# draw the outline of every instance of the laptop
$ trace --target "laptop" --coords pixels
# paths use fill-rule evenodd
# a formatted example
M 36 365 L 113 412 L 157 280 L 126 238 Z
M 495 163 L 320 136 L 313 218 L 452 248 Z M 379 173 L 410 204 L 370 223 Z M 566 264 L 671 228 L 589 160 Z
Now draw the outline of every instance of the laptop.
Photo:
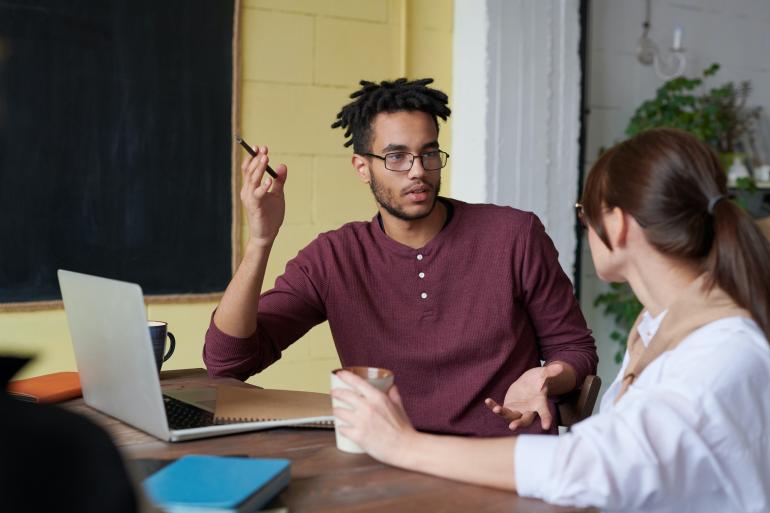
M 131 283 L 58 269 L 58 277 L 81 383 L 85 404 L 162 440 L 174 442 L 286 426 L 329 421 L 332 417 L 315 417 L 249 422 L 220 423 L 214 421 L 215 388 L 186 389 L 177 394 L 172 392 L 162 393 L 151 344 L 142 290 L 138 284 Z

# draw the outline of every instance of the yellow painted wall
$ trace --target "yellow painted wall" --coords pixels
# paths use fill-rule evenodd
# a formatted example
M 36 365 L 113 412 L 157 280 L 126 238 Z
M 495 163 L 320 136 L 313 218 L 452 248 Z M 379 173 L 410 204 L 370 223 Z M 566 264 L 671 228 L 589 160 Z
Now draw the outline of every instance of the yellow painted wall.
M 320 232 L 333 229 L 350 220 L 369 220 L 377 210 L 368 187 L 358 181 L 349 162 L 351 150 L 343 147 L 343 131 L 328 128 L 361 78 L 375 81 L 405 76 L 416 78 L 430 76 L 436 79 L 435 86 L 451 94 L 452 0 L 243 0 L 241 18 L 242 75 L 241 132 L 252 144 L 268 144 L 273 163 L 284 162 L 289 166 L 289 180 L 286 187 L 287 213 L 268 266 L 265 286 L 271 286 L 288 261 Z M 0 314 L 0 353 L 37 354 L 36 360 L 23 371 L 22 377 L 76 368 L 63 310 Z M 328 372 L 339 364 L 328 327 L 324 323 L 288 349 L 278 363 L 248 381 L 265 386 L 324 391 L 328 389 Z M 163 369 L 202 367 L 201 350 L 214 303 L 149 305 L 148 318 L 168 321 L 177 338 L 177 351 Z M 441 126 L 441 145 L 451 153 L 450 124 Z M 443 175 L 445 195 L 448 191 L 450 166 Z

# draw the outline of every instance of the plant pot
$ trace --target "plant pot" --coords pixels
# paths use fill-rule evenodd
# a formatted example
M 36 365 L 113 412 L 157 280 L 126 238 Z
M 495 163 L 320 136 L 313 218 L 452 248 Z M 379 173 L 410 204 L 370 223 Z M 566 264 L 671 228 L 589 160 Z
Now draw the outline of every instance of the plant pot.
M 718 157 L 723 170 L 726 174 L 729 172 L 731 167 L 736 160 L 736 159 L 740 159 L 745 165 L 746 159 L 746 154 L 742 152 L 725 152 L 720 154 L 719 152 Z

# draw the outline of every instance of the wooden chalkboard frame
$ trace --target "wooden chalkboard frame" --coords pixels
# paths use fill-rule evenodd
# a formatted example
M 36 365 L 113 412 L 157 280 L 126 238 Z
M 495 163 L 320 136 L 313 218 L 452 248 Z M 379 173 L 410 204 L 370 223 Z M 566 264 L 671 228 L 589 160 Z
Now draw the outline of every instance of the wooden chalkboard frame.
M 242 226 L 241 207 L 239 192 L 241 181 L 240 167 L 238 163 L 239 147 L 233 138 L 231 145 L 231 187 L 230 191 L 231 201 L 231 277 L 237 268 L 242 256 L 241 235 Z M 240 122 L 242 54 L 240 40 L 241 0 L 232 0 L 233 4 L 232 72 L 231 133 L 235 134 L 239 132 Z M 145 304 L 163 304 L 194 303 L 218 301 L 223 296 L 223 292 L 183 294 L 145 295 Z M 0 313 L 21 312 L 30 312 L 50 310 L 59 310 L 64 308 L 62 300 L 49 300 L 51 301 L 0 302 Z

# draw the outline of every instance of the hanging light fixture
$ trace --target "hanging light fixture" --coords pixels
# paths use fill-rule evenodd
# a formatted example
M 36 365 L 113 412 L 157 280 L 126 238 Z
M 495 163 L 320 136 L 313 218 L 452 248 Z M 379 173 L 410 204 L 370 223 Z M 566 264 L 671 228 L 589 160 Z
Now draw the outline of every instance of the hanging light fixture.
M 674 28 L 672 45 L 668 52 L 663 53 L 659 49 L 656 43 L 649 37 L 651 10 L 651 0 L 645 0 L 646 4 L 646 12 L 645 19 L 643 23 L 643 31 L 638 43 L 637 57 L 640 63 L 647 66 L 653 66 L 657 75 L 664 80 L 669 80 L 676 77 L 681 76 L 684 72 L 686 64 L 685 50 L 682 45 L 683 29 L 678 25 Z

